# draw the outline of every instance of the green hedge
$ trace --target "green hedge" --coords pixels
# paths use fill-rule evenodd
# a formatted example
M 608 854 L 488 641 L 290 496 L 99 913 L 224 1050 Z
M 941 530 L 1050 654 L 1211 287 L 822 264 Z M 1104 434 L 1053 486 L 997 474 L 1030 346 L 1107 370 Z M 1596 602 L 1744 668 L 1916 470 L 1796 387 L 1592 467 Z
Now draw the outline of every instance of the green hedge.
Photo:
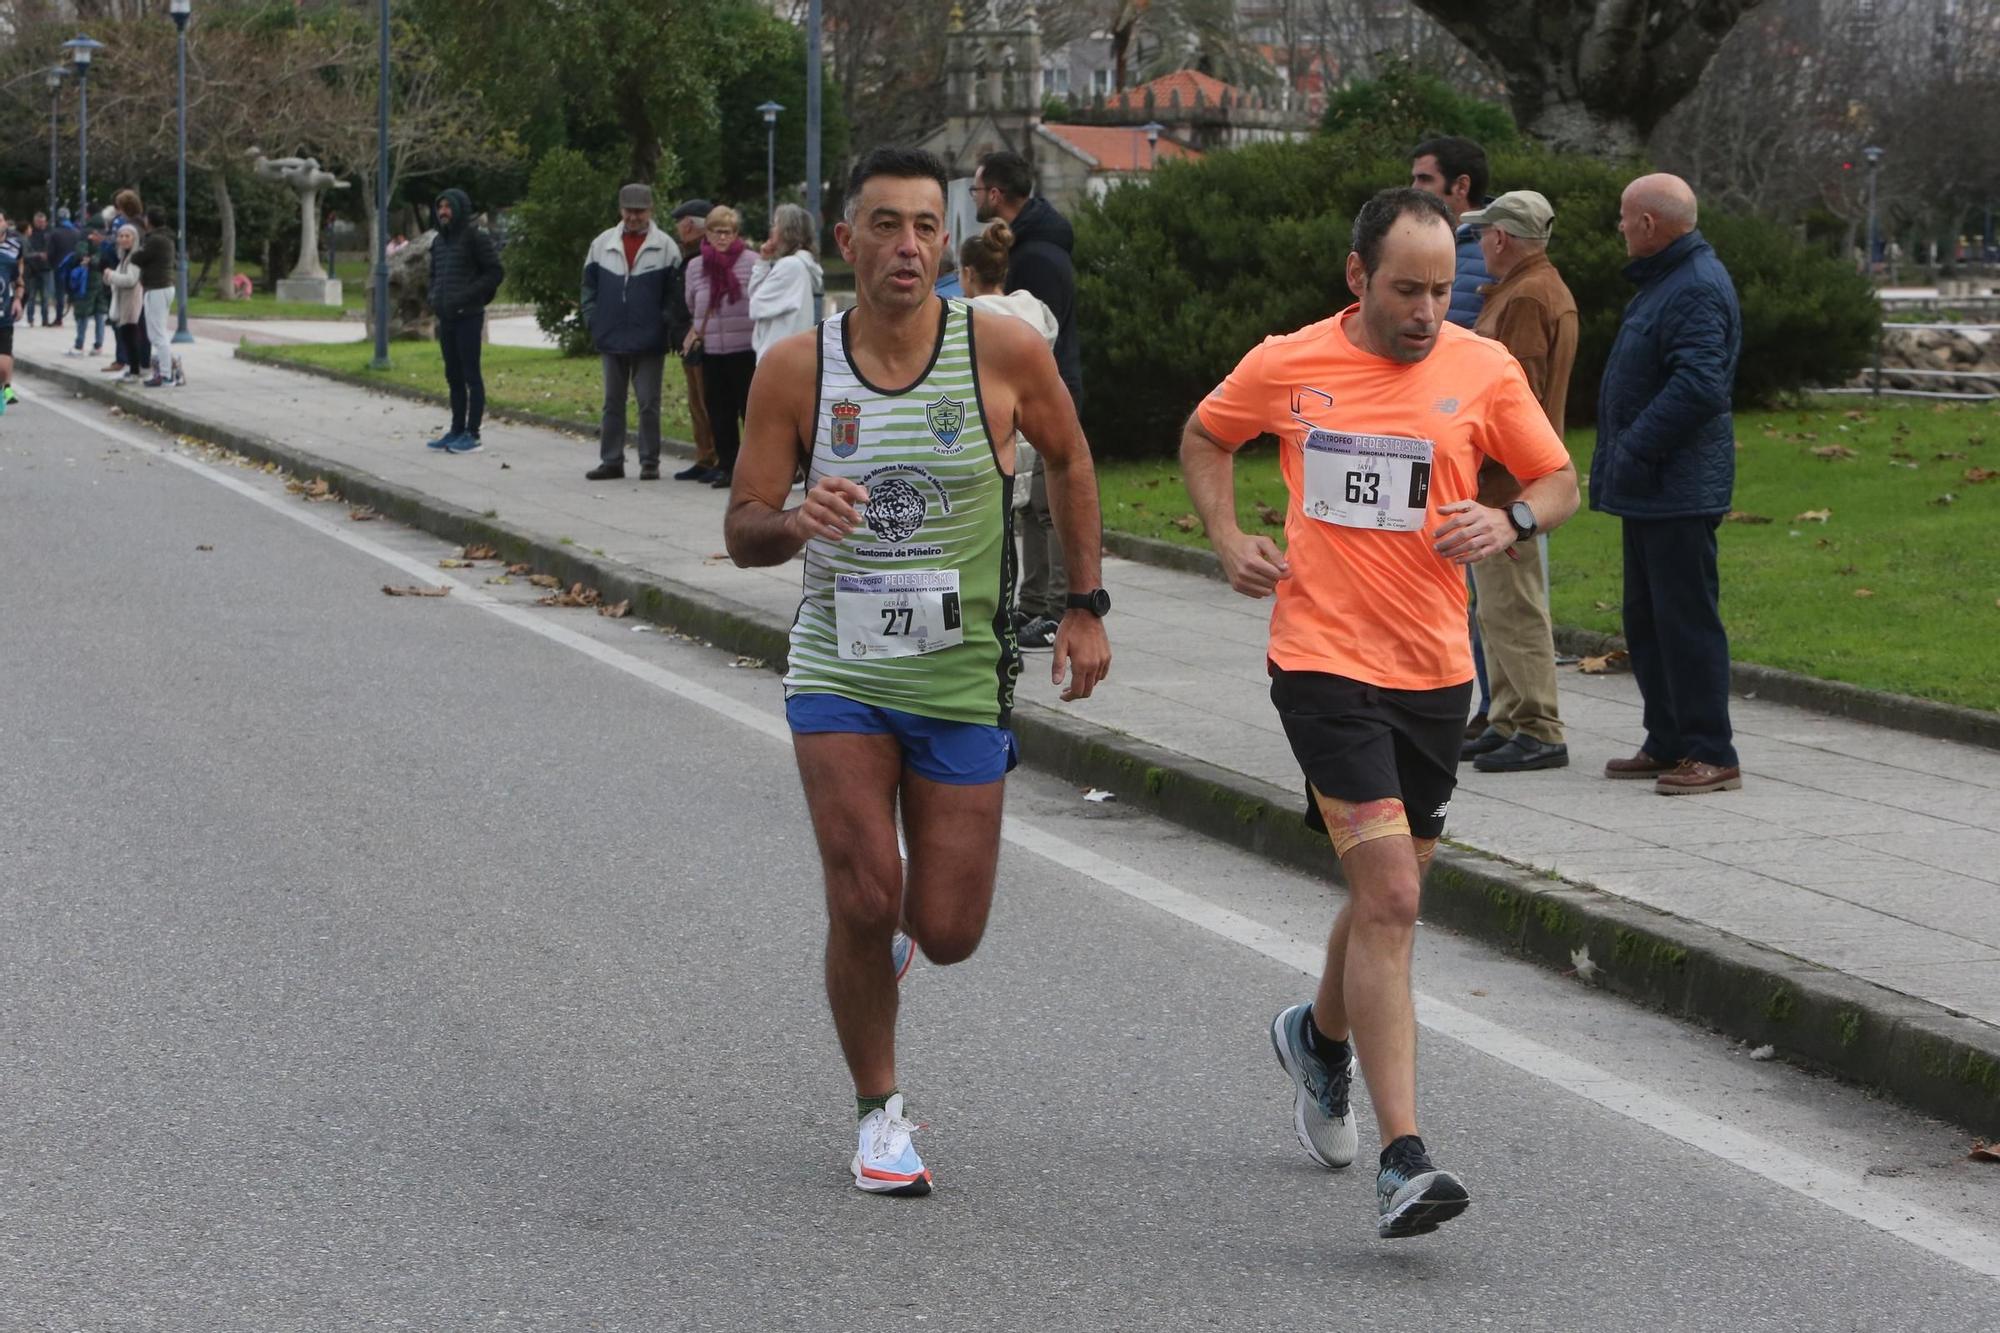
M 1385 138 L 1360 130 L 1291 143 L 1260 144 L 1160 166 L 1149 184 L 1118 187 L 1076 217 L 1079 327 L 1090 438 L 1099 455 L 1137 457 L 1173 452 L 1187 414 L 1243 353 L 1265 336 L 1317 321 L 1352 303 L 1343 276 L 1352 216 L 1376 189 L 1407 182 L 1407 161 L 1378 151 Z M 1741 404 L 1761 404 L 1808 385 L 1841 381 L 1866 362 L 1880 313 L 1868 286 L 1850 267 L 1764 220 L 1709 212 L 1702 229 L 1732 273 L 1744 307 L 1745 343 L 1736 392 Z M 1616 228 L 1619 196 L 1634 172 L 1590 158 L 1510 145 L 1493 157 L 1493 189 L 1534 188 L 1549 196 L 1558 218 L 1550 253 L 1580 305 L 1580 342 L 1568 406 L 1572 423 L 1593 419 L 1597 385 L 1623 307 L 1635 289 L 1621 274 L 1627 259 Z

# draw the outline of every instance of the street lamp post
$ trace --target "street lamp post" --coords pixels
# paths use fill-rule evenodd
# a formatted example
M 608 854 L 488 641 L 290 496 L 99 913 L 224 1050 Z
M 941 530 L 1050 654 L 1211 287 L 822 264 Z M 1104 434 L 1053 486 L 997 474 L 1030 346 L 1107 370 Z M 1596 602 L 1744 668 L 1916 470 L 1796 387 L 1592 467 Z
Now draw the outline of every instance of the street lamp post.
M 53 222 L 58 205 L 59 175 L 58 143 L 59 129 L 59 92 L 68 71 L 66 67 L 59 65 L 50 68 L 45 75 L 45 81 L 51 95 L 50 144 L 50 161 L 48 191 L 48 215 Z M 84 225 L 80 218 L 79 227 Z
M 1871 290 L 1874 290 L 1874 263 L 1878 232 L 1877 221 L 1877 175 L 1880 162 L 1884 154 L 1879 146 L 1864 147 L 1863 155 L 1868 165 L 1868 214 L 1866 264 Z M 1872 382 L 1873 395 L 1879 397 L 1881 392 L 1882 366 L 1882 345 L 1883 337 L 1878 324 L 1878 335 L 1875 347 Z
M 1149 161 L 1148 166 L 1149 172 L 1157 161 L 1157 146 L 1160 135 L 1166 127 L 1154 119 L 1141 127 L 1147 138 L 1149 146 Z
M 378 135 L 377 233 L 374 258 L 375 329 L 372 368 L 379 371 L 389 369 L 389 328 L 387 255 L 388 195 L 390 186 L 389 151 L 390 0 L 379 0 Z
M 188 257 L 186 211 L 187 187 L 186 56 L 186 38 L 192 0 L 171 0 L 170 12 L 177 29 L 177 124 L 178 140 L 177 295 L 178 315 L 177 328 L 171 340 L 175 344 L 193 343 L 194 339 L 188 325 Z
M 80 104 L 79 123 L 79 220 L 89 215 L 88 195 L 88 116 L 87 79 L 94 51 L 103 47 L 101 43 L 82 34 L 62 44 L 63 48 L 70 51 L 78 83 Z
M 822 64 L 824 35 L 823 29 L 822 0 L 808 0 L 808 65 L 807 72 L 806 181 L 805 204 L 813 220 L 813 233 L 816 246 L 821 235 L 822 186 L 821 129 Z M 823 295 L 815 293 L 813 301 L 815 322 L 823 316 Z
M 774 216 L 775 206 L 775 126 L 778 114 L 786 109 L 780 104 L 768 100 L 756 108 L 762 115 L 767 131 L 767 201 L 766 224 L 768 228 Z

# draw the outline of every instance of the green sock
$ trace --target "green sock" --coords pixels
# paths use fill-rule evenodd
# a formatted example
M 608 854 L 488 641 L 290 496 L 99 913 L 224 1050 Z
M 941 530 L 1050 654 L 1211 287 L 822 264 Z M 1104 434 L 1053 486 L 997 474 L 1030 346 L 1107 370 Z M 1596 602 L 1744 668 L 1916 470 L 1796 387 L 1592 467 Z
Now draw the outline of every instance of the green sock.
M 879 1097 L 867 1097 L 857 1096 L 856 1100 L 858 1119 L 864 1119 L 874 1111 L 884 1109 L 889 1099 L 897 1095 L 897 1090 L 893 1088 L 890 1092 Z

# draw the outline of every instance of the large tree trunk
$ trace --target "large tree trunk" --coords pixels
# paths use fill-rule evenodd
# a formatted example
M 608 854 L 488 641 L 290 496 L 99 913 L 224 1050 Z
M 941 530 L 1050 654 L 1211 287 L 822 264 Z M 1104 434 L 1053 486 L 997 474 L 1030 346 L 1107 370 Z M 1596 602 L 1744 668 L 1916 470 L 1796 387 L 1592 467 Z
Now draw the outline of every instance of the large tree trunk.
M 1415 0 L 1418 5 L 1505 78 L 1516 119 L 1528 134 L 1550 148 L 1619 160 L 1637 155 L 1655 124 L 1692 90 L 1731 27 L 1761 0 L 1580 0 L 1555 6 L 1538 0 Z
M 218 295 L 224 301 L 235 299 L 234 282 L 237 235 L 235 211 L 226 172 L 218 167 L 207 172 L 220 220 Z

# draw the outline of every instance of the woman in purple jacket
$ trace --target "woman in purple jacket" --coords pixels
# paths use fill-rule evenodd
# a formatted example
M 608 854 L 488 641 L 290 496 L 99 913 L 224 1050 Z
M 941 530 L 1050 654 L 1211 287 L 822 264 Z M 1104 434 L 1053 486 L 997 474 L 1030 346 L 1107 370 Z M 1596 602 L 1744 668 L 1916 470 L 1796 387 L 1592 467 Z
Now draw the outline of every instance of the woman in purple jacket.
M 740 236 L 740 217 L 728 206 L 717 206 L 708 214 L 699 256 L 688 274 L 687 297 L 693 324 L 682 351 L 691 357 L 698 353 L 703 374 L 704 392 L 719 461 L 719 474 L 711 484 L 720 490 L 730 487 L 741 441 L 741 429 L 756 361 L 752 343 L 753 323 L 749 310 L 748 287 L 756 257 Z

